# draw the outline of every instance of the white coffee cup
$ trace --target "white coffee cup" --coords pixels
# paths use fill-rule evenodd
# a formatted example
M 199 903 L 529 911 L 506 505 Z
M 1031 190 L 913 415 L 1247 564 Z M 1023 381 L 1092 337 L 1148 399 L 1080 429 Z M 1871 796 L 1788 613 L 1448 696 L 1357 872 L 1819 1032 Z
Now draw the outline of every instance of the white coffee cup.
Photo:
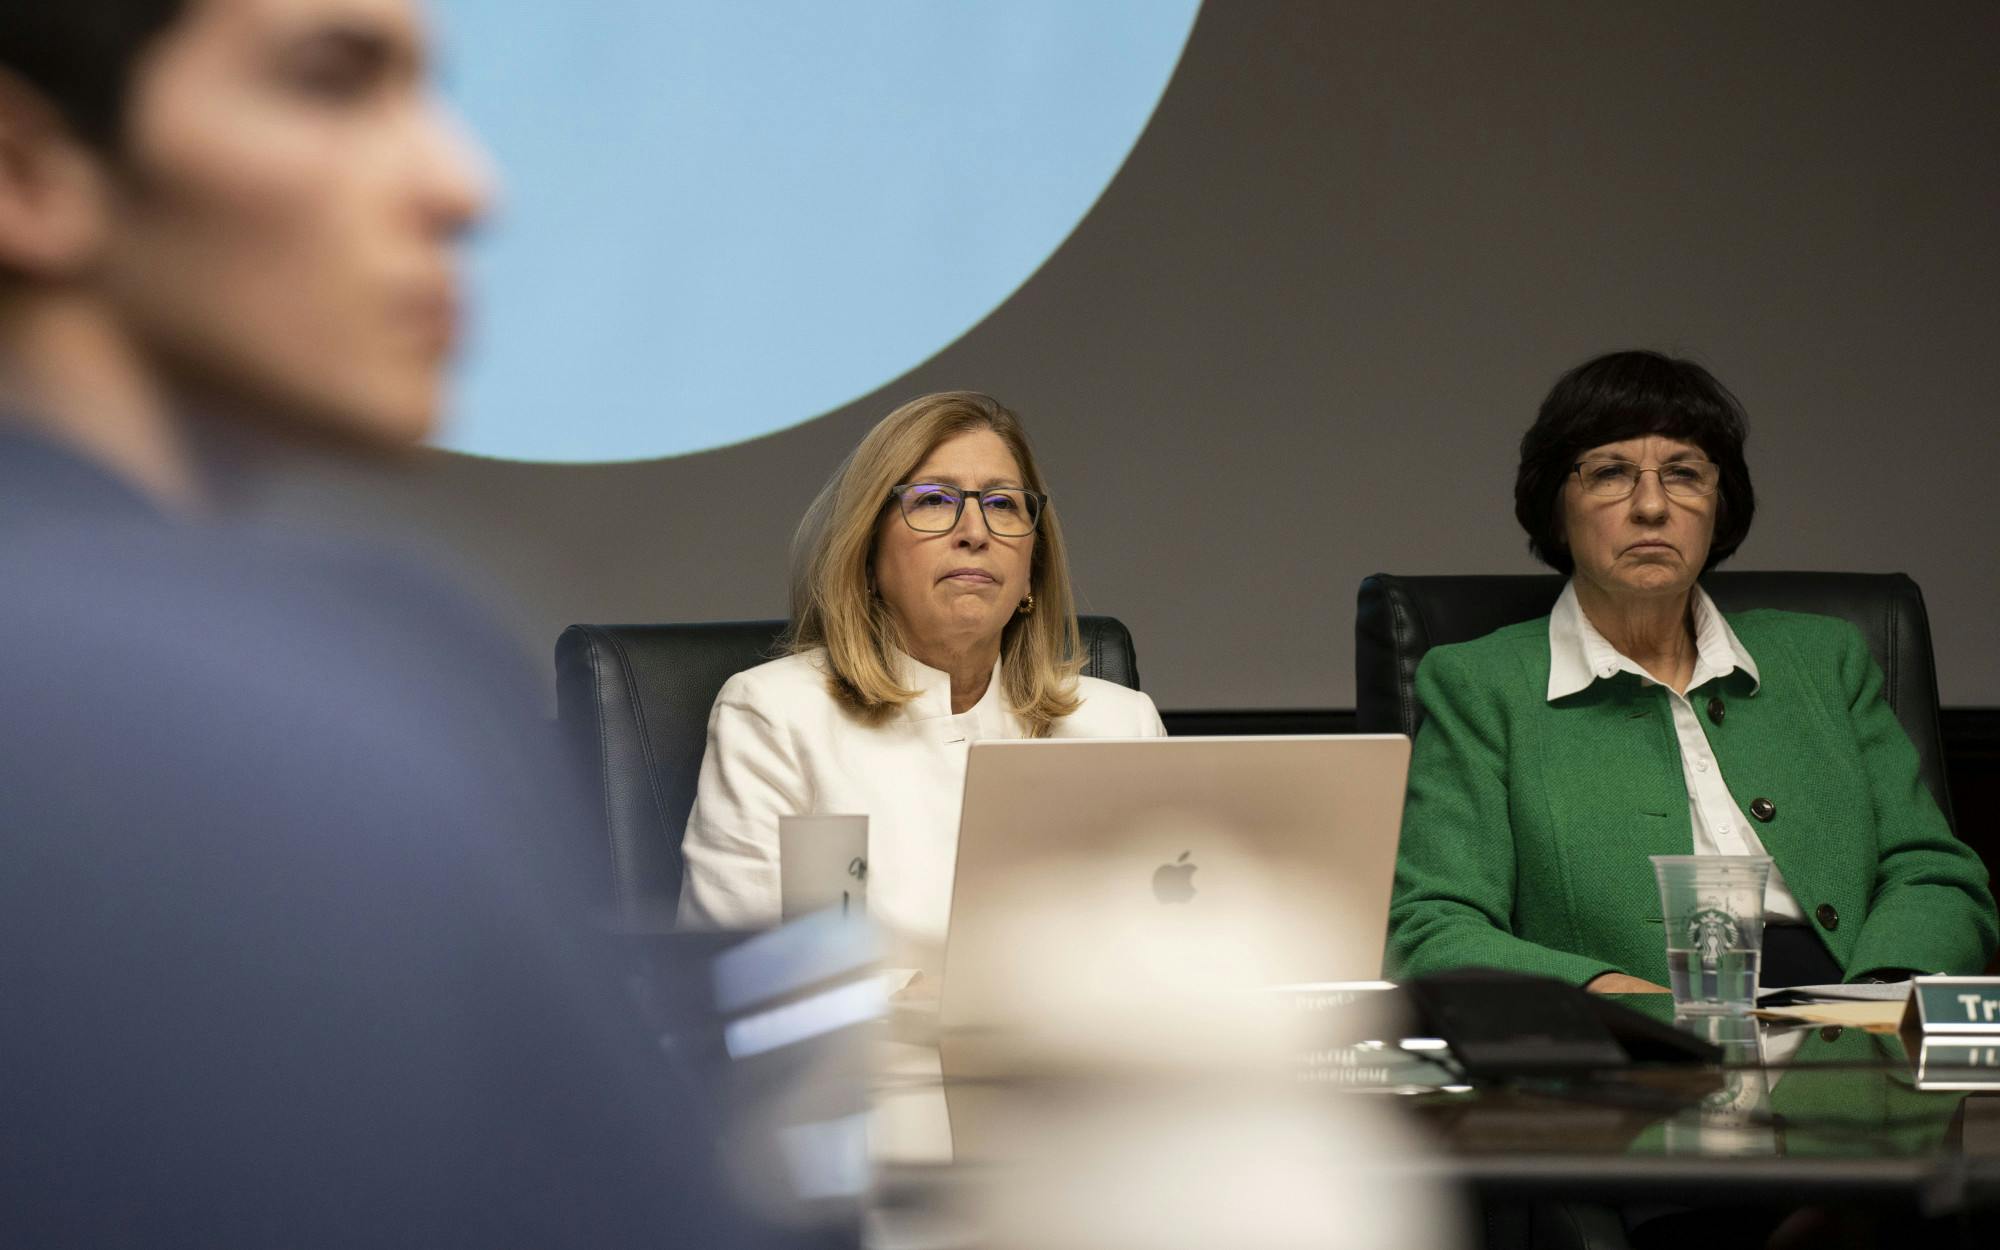
M 868 816 L 848 814 L 785 815 L 779 819 L 781 908 L 785 922 L 829 908 L 837 908 L 847 915 L 865 914 L 868 864 Z

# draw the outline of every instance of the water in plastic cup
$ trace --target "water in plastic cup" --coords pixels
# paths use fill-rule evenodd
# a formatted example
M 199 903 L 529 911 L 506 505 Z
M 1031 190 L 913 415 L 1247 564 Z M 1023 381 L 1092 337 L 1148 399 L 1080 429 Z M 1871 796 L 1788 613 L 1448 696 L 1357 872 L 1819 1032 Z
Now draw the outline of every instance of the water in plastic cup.
M 1685 855 L 1652 857 L 1660 890 L 1670 984 L 1677 1012 L 1687 1014 L 1744 1013 L 1753 1007 L 1758 983 L 1764 923 L 1764 895 L 1772 861 L 1766 856 Z

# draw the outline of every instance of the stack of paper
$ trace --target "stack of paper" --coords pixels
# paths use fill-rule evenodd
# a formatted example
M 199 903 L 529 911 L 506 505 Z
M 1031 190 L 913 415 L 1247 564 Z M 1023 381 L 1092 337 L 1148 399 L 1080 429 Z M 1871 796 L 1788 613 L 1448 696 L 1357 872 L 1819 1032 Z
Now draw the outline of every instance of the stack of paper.
M 1911 982 L 1798 986 L 1760 996 L 1760 1002 L 1770 1003 L 1753 1012 L 1757 1017 L 1772 1021 L 1862 1028 L 1870 1032 L 1894 1033 L 1901 1022 L 1911 990 Z

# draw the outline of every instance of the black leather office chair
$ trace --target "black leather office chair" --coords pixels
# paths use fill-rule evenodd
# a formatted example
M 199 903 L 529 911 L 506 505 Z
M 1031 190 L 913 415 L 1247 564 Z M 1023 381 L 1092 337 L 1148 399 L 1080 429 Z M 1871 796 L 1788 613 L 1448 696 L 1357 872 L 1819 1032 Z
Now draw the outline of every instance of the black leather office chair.
M 1360 583 L 1356 631 L 1357 725 L 1362 732 L 1400 732 L 1414 735 L 1423 718 L 1414 693 L 1417 665 L 1430 646 L 1476 639 L 1500 627 L 1549 614 L 1565 582 L 1557 575 L 1407 576 L 1376 574 Z M 1927 616 L 1921 591 L 1907 575 L 1798 572 L 1715 572 L 1701 582 L 1725 612 L 1767 607 L 1846 618 L 1861 631 L 1884 675 L 1884 694 L 1918 750 L 1923 777 L 1949 821 L 1952 815 L 1938 720 L 1938 694 Z
M 592 778 L 613 898 L 626 912 L 670 916 L 679 896 L 682 871 L 680 848 L 704 753 L 708 715 L 719 689 L 733 674 L 778 656 L 785 621 L 760 621 L 648 625 L 572 625 L 562 633 L 556 647 L 559 723 L 564 736 Z M 1135 649 L 1128 629 L 1112 617 L 1080 617 L 1086 674 L 1139 689 Z

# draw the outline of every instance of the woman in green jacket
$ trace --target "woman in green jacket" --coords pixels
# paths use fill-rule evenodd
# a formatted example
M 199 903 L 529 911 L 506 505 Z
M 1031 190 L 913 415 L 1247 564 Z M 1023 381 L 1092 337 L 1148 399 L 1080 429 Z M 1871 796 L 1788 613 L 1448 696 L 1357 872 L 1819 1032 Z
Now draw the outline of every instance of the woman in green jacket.
M 1916 751 L 1881 695 L 1882 677 L 1858 631 L 1835 618 L 1770 610 L 1722 615 L 1697 580 L 1741 545 L 1754 513 L 1742 408 L 1700 365 L 1647 352 L 1619 352 L 1584 363 L 1558 381 L 1522 442 L 1515 508 L 1536 556 L 1571 577 L 1551 616 L 1427 653 L 1416 676 L 1426 720 L 1416 738 L 1391 920 L 1389 971 L 1404 978 L 1475 964 L 1549 975 L 1605 992 L 1661 990 L 1667 978 L 1651 854 L 1767 854 L 1775 861 L 1766 896 L 1765 986 L 1979 971 L 1996 945 L 1995 905 L 1981 861 L 1956 839 L 1920 777 Z

